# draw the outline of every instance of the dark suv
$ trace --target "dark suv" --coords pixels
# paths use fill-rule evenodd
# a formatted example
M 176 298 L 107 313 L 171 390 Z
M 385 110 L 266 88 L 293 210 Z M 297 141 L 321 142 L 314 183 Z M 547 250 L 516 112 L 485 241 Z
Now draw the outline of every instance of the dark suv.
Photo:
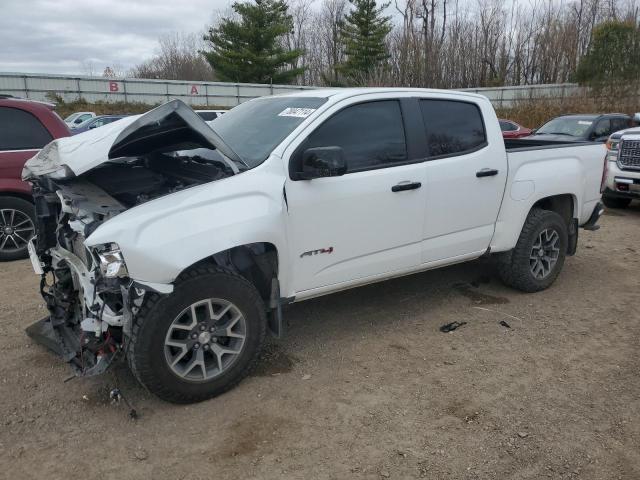
M 544 140 L 563 141 L 563 142 L 572 141 L 580 142 L 589 141 L 600 142 L 604 143 L 612 133 L 630 127 L 632 119 L 629 115 L 621 114 L 579 114 L 559 116 L 549 121 L 535 131 L 534 135 L 536 139 Z
M 34 233 L 34 211 L 30 184 L 22 181 L 21 176 L 24 163 L 46 144 L 56 138 L 69 136 L 69 130 L 61 118 L 53 111 L 54 105 L 46 103 L 14 98 L 0 98 L 0 261 L 12 260 L 25 257 L 27 253 L 27 243 Z

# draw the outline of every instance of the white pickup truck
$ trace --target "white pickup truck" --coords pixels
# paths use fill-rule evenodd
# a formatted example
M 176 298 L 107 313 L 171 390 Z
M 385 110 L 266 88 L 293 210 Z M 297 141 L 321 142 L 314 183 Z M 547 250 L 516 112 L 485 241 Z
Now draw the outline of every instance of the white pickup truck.
M 41 289 L 51 315 L 28 328 L 29 334 L 58 352 L 83 376 L 101 373 L 122 354 L 140 382 L 152 392 L 171 402 L 195 402 L 220 394 L 241 380 L 257 360 L 266 332 L 282 335 L 281 306 L 332 292 L 494 254 L 498 256 L 500 275 L 508 285 L 530 293 L 547 288 L 558 277 L 566 256 L 575 253 L 579 226 L 593 230 L 601 213 L 600 192 L 605 154 L 604 144 L 568 144 L 530 140 L 504 142 L 493 107 L 485 97 L 467 93 L 417 89 L 344 89 L 308 91 L 258 99 L 241 104 L 209 126 L 186 105 L 176 100 L 143 114 L 77 136 L 53 141 L 26 164 L 23 177 L 32 183 L 37 213 L 37 236 L 30 246 L 33 267 L 43 277 Z

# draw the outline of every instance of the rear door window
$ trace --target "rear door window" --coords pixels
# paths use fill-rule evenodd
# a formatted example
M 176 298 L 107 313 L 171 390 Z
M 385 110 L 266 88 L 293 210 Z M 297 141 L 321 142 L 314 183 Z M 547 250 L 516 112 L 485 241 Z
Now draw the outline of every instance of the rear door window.
M 465 154 L 483 147 L 487 144 L 485 128 L 481 112 L 477 105 L 467 102 L 448 100 L 435 100 L 426 99 L 419 101 L 426 130 L 429 158 Z
M 28 112 L 19 109 L 7 107 L 0 107 L 0 150 L 17 150 L 40 149 L 52 140 L 52 136 L 35 116 Z
M 624 117 L 619 117 L 611 120 L 612 124 L 612 133 L 621 130 L 628 128 L 629 128 L 630 124 L 630 122 L 628 118 Z

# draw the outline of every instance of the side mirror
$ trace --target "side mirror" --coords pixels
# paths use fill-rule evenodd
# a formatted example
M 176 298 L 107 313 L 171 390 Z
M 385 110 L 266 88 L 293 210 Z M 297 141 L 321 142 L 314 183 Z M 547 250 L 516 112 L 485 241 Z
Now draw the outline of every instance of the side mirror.
M 302 161 L 302 171 L 298 173 L 298 179 L 303 180 L 310 180 L 316 178 L 338 176 L 344 175 L 347 170 L 347 166 L 342 148 L 337 146 L 330 146 L 328 147 L 323 147 L 309 148 L 303 152 Z
M 537 130 L 538 129 L 532 129 L 530 133 L 532 135 L 536 134 Z
M 98 125 L 99 124 L 95 123 L 91 125 L 87 128 L 90 129 L 94 129 L 98 127 Z

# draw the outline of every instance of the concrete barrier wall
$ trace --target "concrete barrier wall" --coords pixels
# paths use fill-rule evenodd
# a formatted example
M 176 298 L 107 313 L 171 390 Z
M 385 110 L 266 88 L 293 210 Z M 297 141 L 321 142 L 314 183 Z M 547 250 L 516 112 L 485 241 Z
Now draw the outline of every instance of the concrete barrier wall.
M 103 101 L 110 102 L 120 101 L 159 104 L 174 99 L 180 99 L 191 105 L 203 105 L 231 107 L 255 97 L 316 88 L 290 85 L 272 85 L 214 82 L 198 82 L 138 79 L 110 79 L 102 77 L 14 73 L 0 73 L 0 93 L 37 100 L 46 101 L 48 92 L 59 95 L 66 101 L 73 101 L 82 98 L 89 102 Z M 508 108 L 520 99 L 558 99 L 583 93 L 584 89 L 576 84 L 548 84 L 546 85 L 461 89 L 487 96 L 496 108 Z

